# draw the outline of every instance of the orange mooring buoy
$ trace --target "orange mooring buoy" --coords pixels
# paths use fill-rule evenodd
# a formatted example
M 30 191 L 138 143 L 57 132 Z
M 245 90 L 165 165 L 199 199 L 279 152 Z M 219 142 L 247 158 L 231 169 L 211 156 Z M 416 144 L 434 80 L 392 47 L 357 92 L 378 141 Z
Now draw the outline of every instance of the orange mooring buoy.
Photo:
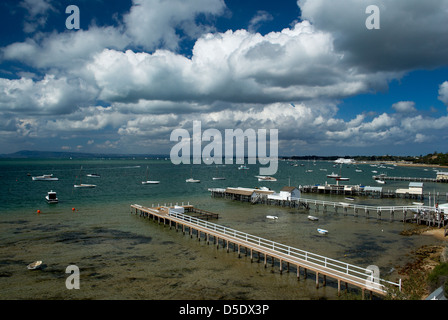
M 38 214 L 42 213 L 41 212 L 38 208 L 37 213 Z
M 75 210 L 75 208 L 72 208 L 73 213 Z

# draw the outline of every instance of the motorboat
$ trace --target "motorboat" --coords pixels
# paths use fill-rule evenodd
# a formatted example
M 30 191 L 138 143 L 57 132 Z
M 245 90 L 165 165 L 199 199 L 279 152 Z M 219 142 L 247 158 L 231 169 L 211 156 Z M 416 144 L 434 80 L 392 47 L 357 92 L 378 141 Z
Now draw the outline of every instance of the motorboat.
M 52 191 L 48 192 L 46 196 L 45 195 L 46 200 L 49 204 L 58 203 L 57 193 L 51 190 Z
M 332 173 L 327 175 L 328 178 L 340 178 L 341 176 L 340 175 L 333 172 Z
M 376 180 L 377 183 L 382 184 L 386 184 L 385 180 Z
M 32 180 L 35 181 L 57 181 L 58 179 L 58 178 L 53 176 L 53 174 L 45 174 L 41 176 L 38 176 L 32 177 Z
M 349 178 L 343 177 L 339 177 L 335 179 L 338 181 L 348 181 L 351 179 Z
M 32 263 L 30 263 L 27 267 L 27 269 L 32 270 L 39 269 L 41 267 L 42 263 L 42 261 L 36 261 Z
M 258 181 L 277 181 L 277 179 L 273 177 L 269 176 L 256 176 L 258 179 Z
M 226 178 L 224 177 L 214 177 L 211 179 L 216 180 L 226 180 Z
M 248 166 L 242 165 L 237 168 L 240 170 L 247 170 L 250 168 L 246 167 Z
M 356 199 L 352 197 L 345 197 L 346 200 L 353 201 Z
M 278 216 L 268 215 L 267 214 L 266 218 L 269 219 L 275 220 L 278 219 Z
M 200 181 L 201 180 L 192 179 L 194 178 L 190 178 L 185 180 L 187 181 L 185 182 L 192 183 L 199 183 Z
M 307 218 L 312 221 L 318 221 L 319 219 L 320 218 L 311 215 L 310 214 Z
M 317 231 L 321 234 L 327 234 L 328 232 L 328 231 L 324 229 L 318 228 Z

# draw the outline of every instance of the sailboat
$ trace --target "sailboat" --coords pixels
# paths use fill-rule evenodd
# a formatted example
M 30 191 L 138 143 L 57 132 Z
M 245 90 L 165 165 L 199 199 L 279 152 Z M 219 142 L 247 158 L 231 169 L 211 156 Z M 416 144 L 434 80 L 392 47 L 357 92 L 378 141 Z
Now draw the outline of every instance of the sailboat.
M 82 184 L 81 181 L 81 176 L 82 166 L 81 166 L 79 174 L 80 180 L 80 184 L 74 184 L 74 187 L 77 188 L 94 188 L 97 186 L 93 184 Z
M 187 181 L 185 182 L 192 183 L 198 183 L 201 181 L 196 179 L 190 178 L 185 180 Z M 191 177 L 192 175 L 192 169 L 191 171 Z
M 149 168 L 147 165 L 146 172 L 146 180 L 141 182 L 143 183 L 141 184 L 159 184 L 160 182 L 161 181 L 156 181 L 148 180 L 148 176 Z
M 226 178 L 225 177 L 221 177 L 217 175 L 217 177 L 214 177 L 211 179 L 216 180 L 225 180 Z M 216 173 L 218 173 L 218 167 L 216 167 Z

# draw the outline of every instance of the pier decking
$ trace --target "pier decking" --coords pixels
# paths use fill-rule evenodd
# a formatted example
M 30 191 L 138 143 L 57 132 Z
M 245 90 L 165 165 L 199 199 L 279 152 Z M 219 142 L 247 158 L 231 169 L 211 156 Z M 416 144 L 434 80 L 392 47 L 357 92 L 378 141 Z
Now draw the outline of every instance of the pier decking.
M 270 256 L 273 267 L 276 259 L 279 263 L 279 271 L 282 273 L 285 262 L 289 273 L 290 265 L 295 266 L 298 280 L 302 272 L 306 279 L 308 270 L 314 272 L 316 281 L 316 287 L 319 287 L 319 277 L 323 277 L 323 285 L 326 285 L 326 276 L 337 280 L 338 294 L 341 290 L 341 283 L 353 285 L 361 289 L 364 298 L 365 290 L 381 295 L 386 295 L 391 287 L 401 291 L 401 279 L 397 283 L 388 281 L 377 277 L 373 269 L 360 267 L 282 244 L 207 221 L 184 214 L 185 206 L 168 207 L 164 206 L 148 208 L 134 203 L 131 207 L 133 213 L 169 226 L 170 230 L 174 226 L 176 231 L 182 230 L 184 234 L 188 230 L 191 238 L 196 231 L 196 237 L 201 240 L 202 235 L 208 244 L 212 238 L 217 247 L 221 244 L 226 248 L 228 253 L 231 243 L 240 258 L 242 249 L 252 262 L 255 256 L 259 259 L 263 257 L 265 267 Z

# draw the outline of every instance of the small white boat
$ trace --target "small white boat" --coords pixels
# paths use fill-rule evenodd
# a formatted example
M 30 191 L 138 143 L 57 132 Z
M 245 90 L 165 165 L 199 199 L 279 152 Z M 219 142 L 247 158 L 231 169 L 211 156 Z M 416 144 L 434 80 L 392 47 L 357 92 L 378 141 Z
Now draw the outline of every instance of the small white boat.
M 308 217 L 309 220 L 314 221 L 318 221 L 319 219 L 320 218 L 310 215 Z
M 226 180 L 226 178 L 224 177 L 214 177 L 211 179 L 216 180 Z
M 413 202 L 413 205 L 423 206 L 424 204 L 425 203 L 419 202 Z
M 242 165 L 241 166 L 237 168 L 240 170 L 247 170 L 250 168 L 246 167 L 248 166 Z
M 346 200 L 353 201 L 356 199 L 352 197 L 345 197 Z
M 77 188 L 94 188 L 97 186 L 93 184 L 75 184 L 74 187 Z
M 278 216 L 268 215 L 266 217 L 267 219 L 271 219 L 275 220 L 278 219 Z
M 327 175 L 328 178 L 340 178 L 341 176 L 333 172 L 332 173 Z
M 349 178 L 343 177 L 339 177 L 335 179 L 338 181 L 348 181 L 351 179 Z
M 192 178 L 186 179 L 186 182 L 191 183 L 200 183 L 200 180 L 192 179 L 194 178 Z
M 50 193 L 49 191 L 45 197 L 47 202 L 51 204 L 56 203 L 58 203 L 58 200 L 56 192 L 55 192 L 51 190 Z
M 310 173 L 314 171 L 310 169 L 309 169 L 305 171 L 308 173 Z
M 328 232 L 328 231 L 324 229 L 318 228 L 317 231 L 321 234 L 327 234 Z
M 32 180 L 35 181 L 56 181 L 59 179 L 55 177 L 53 177 L 53 174 L 45 174 L 41 176 L 32 177 Z
M 100 175 L 95 173 L 90 173 L 92 174 L 87 174 L 87 177 L 100 178 Z
M 27 269 L 32 270 L 34 270 L 40 268 L 42 264 L 42 261 L 36 261 L 32 263 L 27 266 Z
M 381 184 L 385 184 L 387 183 L 383 180 L 376 180 L 377 183 Z
M 277 179 L 273 177 L 269 176 L 256 176 L 258 179 L 258 181 L 277 181 Z
M 153 181 L 149 180 L 147 181 L 142 181 L 142 184 L 158 184 L 161 182 L 159 181 Z

